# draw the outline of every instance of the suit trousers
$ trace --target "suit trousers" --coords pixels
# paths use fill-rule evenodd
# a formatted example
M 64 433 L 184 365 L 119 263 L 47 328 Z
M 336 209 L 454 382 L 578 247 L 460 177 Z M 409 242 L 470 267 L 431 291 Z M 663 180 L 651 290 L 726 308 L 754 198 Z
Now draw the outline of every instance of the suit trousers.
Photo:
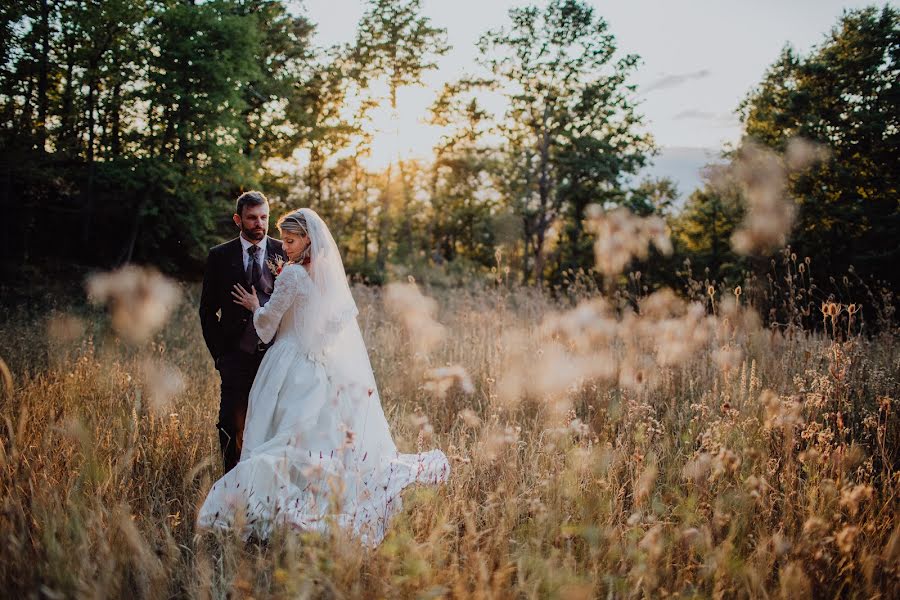
M 218 421 L 217 425 L 223 459 L 224 474 L 228 472 L 236 465 L 240 458 L 245 417 L 247 412 L 249 393 L 265 352 L 264 349 L 251 354 L 238 350 L 226 354 L 219 358 L 216 365 L 221 379 L 221 397 Z

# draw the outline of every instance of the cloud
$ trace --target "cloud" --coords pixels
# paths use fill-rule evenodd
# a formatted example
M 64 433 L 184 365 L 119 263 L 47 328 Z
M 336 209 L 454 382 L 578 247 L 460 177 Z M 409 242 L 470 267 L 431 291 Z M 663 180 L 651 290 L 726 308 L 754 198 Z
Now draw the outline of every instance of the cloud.
M 700 120 L 712 122 L 713 126 L 726 127 L 731 127 L 739 124 L 739 120 L 735 114 L 731 113 L 719 113 L 694 109 L 686 109 L 674 115 L 672 120 Z
M 707 69 L 702 69 L 697 71 L 687 73 L 666 75 L 644 87 L 642 91 L 645 93 L 656 90 L 676 87 L 688 81 L 693 80 L 702 79 L 707 77 L 712 73 Z
M 716 113 L 708 111 L 704 111 L 693 109 L 688 109 L 680 112 L 673 116 L 674 120 L 694 119 L 709 120 L 715 119 L 720 116 Z

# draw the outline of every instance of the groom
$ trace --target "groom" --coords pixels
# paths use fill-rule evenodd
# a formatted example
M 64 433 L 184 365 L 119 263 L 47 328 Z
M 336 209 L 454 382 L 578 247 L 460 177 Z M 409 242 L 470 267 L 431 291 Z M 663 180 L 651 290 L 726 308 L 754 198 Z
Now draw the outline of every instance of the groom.
M 268 347 L 258 339 L 250 311 L 234 302 L 231 293 L 237 283 L 246 289 L 255 288 L 261 305 L 266 304 L 273 290 L 274 276 L 267 264 L 268 259 L 274 262 L 276 256 L 285 258 L 281 242 L 267 236 L 269 213 L 268 199 L 259 191 L 249 191 L 238 197 L 233 221 L 241 232 L 237 238 L 213 248 L 209 251 L 201 294 L 199 312 L 204 338 L 221 378 L 221 397 L 218 424 L 219 435 L 225 473 L 231 470 L 239 460 L 244 422 L 247 410 L 249 392 L 263 356 Z

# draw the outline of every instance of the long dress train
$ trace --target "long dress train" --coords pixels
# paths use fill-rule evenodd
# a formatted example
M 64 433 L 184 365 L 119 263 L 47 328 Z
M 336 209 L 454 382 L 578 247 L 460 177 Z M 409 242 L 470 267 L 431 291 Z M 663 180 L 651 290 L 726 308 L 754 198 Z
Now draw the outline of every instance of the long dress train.
M 399 453 L 390 434 L 355 313 L 355 304 L 333 305 L 338 279 L 312 278 L 303 265 L 289 263 L 277 277 L 272 297 L 253 316 L 258 335 L 264 341 L 277 339 L 265 355 L 251 389 L 240 463 L 213 485 L 198 514 L 198 527 L 237 529 L 245 536 L 267 537 L 277 525 L 322 532 L 333 526 L 351 529 L 366 545 L 375 546 L 383 539 L 392 516 L 403 507 L 399 492 L 412 483 L 436 484 L 447 481 L 451 467 L 441 450 L 407 454 Z M 333 239 L 317 240 L 310 226 L 313 245 L 311 271 L 330 267 L 321 247 Z M 322 221 L 309 210 L 307 220 L 317 224 Z

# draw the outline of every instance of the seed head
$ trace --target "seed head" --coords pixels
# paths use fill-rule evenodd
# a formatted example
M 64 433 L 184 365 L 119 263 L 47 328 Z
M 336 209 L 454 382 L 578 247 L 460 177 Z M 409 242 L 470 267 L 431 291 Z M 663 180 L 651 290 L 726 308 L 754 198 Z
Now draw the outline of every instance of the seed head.
M 180 290 L 176 284 L 153 269 L 130 265 L 111 272 L 95 274 L 88 278 L 86 287 L 89 299 L 96 304 L 107 304 L 111 313 L 113 329 L 126 340 L 132 343 L 140 343 L 156 333 L 165 323 L 180 298 Z

